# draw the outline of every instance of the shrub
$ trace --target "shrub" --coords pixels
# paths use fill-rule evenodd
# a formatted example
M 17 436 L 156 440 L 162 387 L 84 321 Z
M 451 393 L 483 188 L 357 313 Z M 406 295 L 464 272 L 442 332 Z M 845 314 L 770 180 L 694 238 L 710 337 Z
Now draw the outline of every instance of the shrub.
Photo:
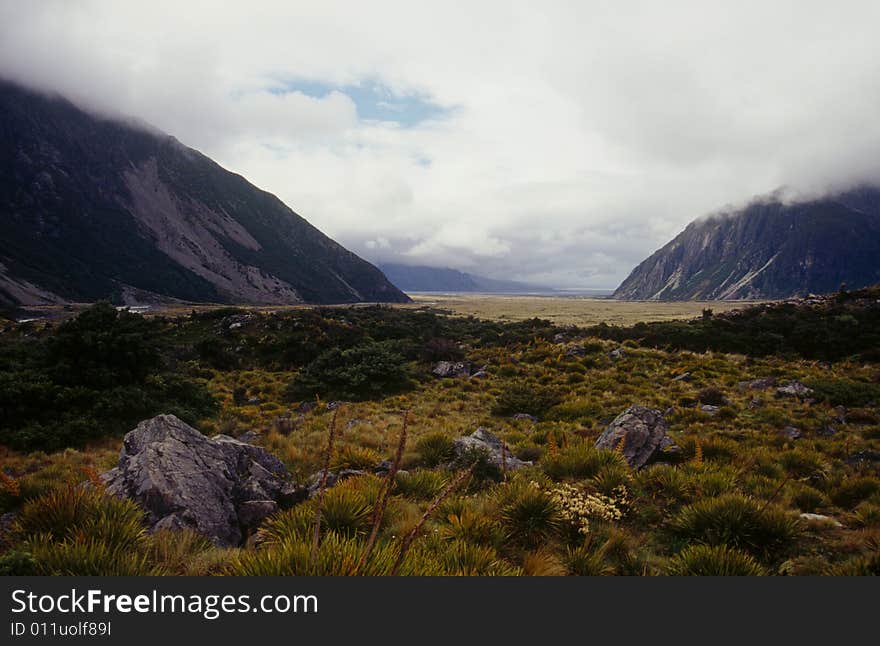
M 880 384 L 866 383 L 843 379 L 822 379 L 820 380 L 811 380 L 806 384 L 814 390 L 813 397 L 819 400 L 826 401 L 834 405 L 842 405 L 848 407 L 874 406 L 880 404 Z
M 143 576 L 157 573 L 149 562 L 148 556 L 144 553 L 126 546 L 90 537 L 77 537 L 54 543 L 47 535 L 37 535 L 26 542 L 28 550 L 33 554 L 39 573 L 44 575 L 79 576 Z
M 457 342 L 449 339 L 440 337 L 435 337 L 426 342 L 422 352 L 423 358 L 427 361 L 461 361 L 464 357 L 464 353 Z
M 879 491 L 880 491 L 880 481 L 876 478 L 868 476 L 858 476 L 845 479 L 837 486 L 831 494 L 831 498 L 834 504 L 846 509 L 850 509 Z
M 145 534 L 143 510 L 133 501 L 106 496 L 97 491 L 77 486 L 69 485 L 50 492 L 25 504 L 16 520 L 17 531 L 25 536 L 40 535 L 57 542 L 72 538 L 105 542 L 114 549 L 129 550 L 141 542 Z
M 537 484 L 519 481 L 502 488 L 501 500 L 499 509 L 505 540 L 528 547 L 536 547 L 543 544 L 558 534 L 563 525 L 564 521 L 559 505 L 549 493 L 541 489 Z
M 750 497 L 734 494 L 728 494 L 713 498 L 705 499 L 682 509 L 671 522 L 669 528 L 673 536 L 684 541 L 712 545 L 726 545 L 744 550 L 759 558 L 773 558 L 783 554 L 797 537 L 799 529 L 797 521 L 784 511 L 773 506 L 767 506 Z
M 539 416 L 543 414 L 549 409 L 559 403 L 562 399 L 560 393 L 554 388 L 546 386 L 522 382 L 516 382 L 506 386 L 497 397 L 491 412 L 496 415 L 511 415 L 519 413 L 524 413 Z
M 567 478 L 578 479 L 592 478 L 597 475 L 602 468 L 613 464 L 626 466 L 624 458 L 615 452 L 597 449 L 585 442 L 579 442 L 560 450 L 554 455 L 545 455 L 542 464 L 543 469 L 546 474 L 555 480 L 559 480 Z
M 371 469 L 377 465 L 382 459 L 379 453 L 367 447 L 347 445 L 342 447 L 336 452 L 331 461 L 331 470 L 348 469 L 355 469 L 362 470 Z
M 413 385 L 405 359 L 394 342 L 387 341 L 370 343 L 343 350 L 335 347 L 322 353 L 296 376 L 287 389 L 288 400 L 296 401 L 316 395 L 327 398 L 359 401 L 376 398 L 406 390 Z
M 438 432 L 433 432 L 420 437 L 416 443 L 415 447 L 421 458 L 422 463 L 429 467 L 434 467 L 452 460 L 454 456 L 453 442 L 449 437 L 442 433 Z
M 448 477 L 441 472 L 429 470 L 417 470 L 410 472 L 398 473 L 395 482 L 395 490 L 408 498 L 419 500 L 433 500 L 448 484 Z
M 700 403 L 716 406 L 722 406 L 726 404 L 727 400 L 722 390 L 716 387 L 706 387 L 699 391 L 697 398 Z
M 31 576 L 39 574 L 39 568 L 37 563 L 32 554 L 28 552 L 17 550 L 12 550 L 0 556 L 0 576 Z
M 520 574 L 519 570 L 499 557 L 495 549 L 491 547 L 478 545 L 460 540 L 455 540 L 451 544 L 443 546 L 440 559 L 447 573 L 451 575 L 464 576 L 508 576 Z
M 695 545 L 687 548 L 671 560 L 667 567 L 667 574 L 675 576 L 760 576 L 765 574 L 764 568 L 750 555 L 739 550 L 730 548 L 726 545 Z
M 591 550 L 588 546 L 584 545 L 574 548 L 568 547 L 565 554 L 564 561 L 569 573 L 578 576 L 609 576 L 614 574 L 614 568 L 605 559 L 603 550 Z
M 347 487 L 337 486 L 326 491 L 322 509 L 322 528 L 349 538 L 366 534 L 372 526 L 372 505 L 362 491 Z

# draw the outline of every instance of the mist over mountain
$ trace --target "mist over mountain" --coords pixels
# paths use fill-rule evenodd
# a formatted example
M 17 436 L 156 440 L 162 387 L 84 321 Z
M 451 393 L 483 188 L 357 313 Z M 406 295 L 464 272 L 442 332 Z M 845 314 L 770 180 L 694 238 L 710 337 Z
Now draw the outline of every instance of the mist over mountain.
M 426 266 L 414 266 L 395 263 L 379 263 L 379 267 L 393 284 L 405 292 L 468 292 L 501 293 L 545 292 L 553 290 L 549 288 L 515 281 L 492 279 L 452 269 Z
M 807 201 L 788 203 L 776 197 L 755 200 L 744 208 L 694 221 L 680 234 L 637 266 L 613 294 L 618 299 L 649 300 L 775 299 L 800 295 L 836 291 L 843 282 L 850 288 L 859 288 L 880 282 L 880 190 L 875 186 L 863 185 L 847 191 Z
M 278 199 L 173 138 L 146 126 L 87 113 L 63 98 L 37 93 L 0 79 L 0 304 L 7 305 L 112 299 L 123 302 L 177 299 L 193 301 L 282 304 L 289 303 L 403 302 L 408 300 L 379 270 L 321 233 Z

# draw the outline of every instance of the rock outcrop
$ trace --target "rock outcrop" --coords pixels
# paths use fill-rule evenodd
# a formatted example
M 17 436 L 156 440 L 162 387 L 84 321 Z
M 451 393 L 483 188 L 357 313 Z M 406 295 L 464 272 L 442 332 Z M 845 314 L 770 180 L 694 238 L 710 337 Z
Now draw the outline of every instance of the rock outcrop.
M 453 447 L 456 458 L 464 457 L 469 451 L 477 450 L 485 453 L 490 464 L 500 469 L 509 470 L 515 470 L 527 466 L 531 466 L 531 462 L 523 461 L 516 458 L 502 440 L 486 429 L 481 427 L 469 436 L 463 436 L 454 440 Z
M 118 466 L 102 476 L 109 494 L 133 499 L 145 508 L 150 529 L 192 529 L 206 536 L 219 546 L 239 545 L 248 531 L 281 507 L 289 506 L 306 498 L 307 490 L 290 482 L 288 472 L 281 462 L 263 449 L 223 435 L 208 438 L 173 415 L 161 415 L 142 422 L 125 436 Z
M 631 406 L 612 421 L 595 443 L 596 448 L 611 450 L 619 450 L 622 442 L 622 452 L 629 466 L 638 469 L 648 463 L 661 449 L 667 436 L 668 425 L 660 411 L 640 406 Z

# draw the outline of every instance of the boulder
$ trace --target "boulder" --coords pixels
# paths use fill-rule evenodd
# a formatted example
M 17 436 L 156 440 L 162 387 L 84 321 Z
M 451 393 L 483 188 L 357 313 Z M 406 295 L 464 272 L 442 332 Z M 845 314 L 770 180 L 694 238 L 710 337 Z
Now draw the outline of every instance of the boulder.
M 480 427 L 469 436 L 463 436 L 454 440 L 453 446 L 456 457 L 461 457 L 467 452 L 474 449 L 485 452 L 490 463 L 499 469 L 514 470 L 527 466 L 532 466 L 531 462 L 523 461 L 516 458 L 502 440 L 484 428 Z
M 240 545 L 247 531 L 281 506 L 289 506 L 305 498 L 305 490 L 289 481 L 290 475 L 280 461 L 263 449 L 224 435 L 208 438 L 173 415 L 161 415 L 142 422 L 125 436 L 118 466 L 102 475 L 109 494 L 133 499 L 145 508 L 150 529 L 192 529 L 206 536 L 219 546 Z
M 667 435 L 668 424 L 659 410 L 651 409 L 641 406 L 632 406 L 616 417 L 597 440 L 595 446 L 602 449 L 611 450 L 617 450 L 623 441 L 623 455 L 630 466 L 637 469 L 648 463 L 660 450 L 664 443 L 664 439 Z
M 432 374 L 438 378 L 469 377 L 471 373 L 471 366 L 466 362 L 460 362 L 440 361 L 433 366 Z

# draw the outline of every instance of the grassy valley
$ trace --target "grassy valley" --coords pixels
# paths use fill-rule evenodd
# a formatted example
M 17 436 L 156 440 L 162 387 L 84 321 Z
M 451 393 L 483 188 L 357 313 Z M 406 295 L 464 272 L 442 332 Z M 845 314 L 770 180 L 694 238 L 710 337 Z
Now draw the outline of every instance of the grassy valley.
M 728 314 L 708 304 L 663 304 L 672 309 L 655 315 L 648 304 L 612 303 L 621 316 L 585 316 L 583 304 L 571 299 L 574 313 L 556 307 L 534 311 L 474 296 L 455 303 L 262 310 L 229 308 L 166 312 L 144 317 L 99 304 L 66 321 L 6 323 L 0 336 L 0 514 L 0 572 L 52 574 L 436 574 L 451 575 L 876 574 L 880 569 L 880 288 L 787 304 L 767 304 Z M 146 531 L 143 511 L 133 502 L 104 495 L 100 474 L 116 465 L 123 434 L 145 417 L 172 412 L 204 433 L 243 437 L 279 457 L 298 483 L 306 483 L 329 459 L 330 469 L 362 471 L 270 517 L 238 547 L 218 547 L 193 532 Z M 668 422 L 671 442 L 641 470 L 629 467 L 620 446 L 608 451 L 593 446 L 608 425 L 632 404 L 659 410 Z M 478 452 L 456 455 L 454 441 L 483 427 L 502 440 L 509 457 L 500 468 Z M 435 377 L 431 370 L 439 361 L 470 364 L 473 377 Z M 392 479 L 374 468 L 385 460 L 400 465 Z M 313 551 L 315 516 L 323 518 L 317 551 Z M 520 469 L 505 468 L 516 460 L 532 463 Z M 809 390 L 784 390 L 793 381 Z M 331 428 L 335 447 L 326 451 Z

